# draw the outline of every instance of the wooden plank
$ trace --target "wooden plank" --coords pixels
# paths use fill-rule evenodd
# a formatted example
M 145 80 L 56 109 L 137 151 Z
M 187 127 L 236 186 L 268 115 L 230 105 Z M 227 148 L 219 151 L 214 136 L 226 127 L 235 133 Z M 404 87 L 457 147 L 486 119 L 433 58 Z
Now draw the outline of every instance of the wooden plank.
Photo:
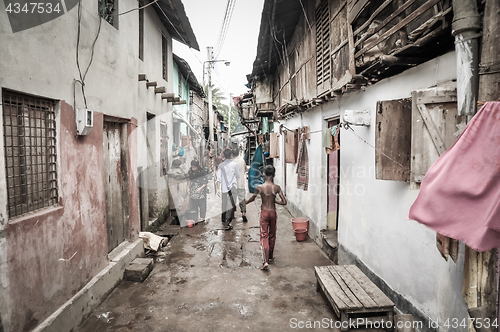
M 360 39 L 356 42 L 355 46 L 357 46 L 375 33 L 376 33 L 382 29 L 398 15 L 416 1 L 417 0 L 408 0 L 404 5 L 404 6 L 399 8 L 389 16 L 376 27 L 372 30 L 368 30 L 368 33 L 366 34 Z M 361 32 L 359 28 L 357 31 Z
M 423 134 L 425 126 L 417 109 L 417 91 L 412 91 L 412 128 L 411 151 L 411 182 L 420 183 L 425 175 L 426 169 L 424 164 L 423 149 L 424 143 Z
M 330 23 L 336 18 L 339 13 L 343 10 L 346 5 L 346 1 L 345 0 L 333 15 L 332 15 L 330 19 Z
M 432 140 L 440 156 L 441 155 L 446 151 L 446 150 L 444 146 L 444 143 L 439 132 L 436 127 L 425 105 L 426 104 L 418 104 L 417 102 L 417 109 L 418 109 L 423 120 L 430 134 Z
M 341 308 L 343 310 L 348 307 L 337 295 L 336 293 L 329 290 L 334 288 L 328 284 L 333 281 L 330 276 L 329 272 L 325 266 L 315 266 L 315 272 L 319 288 L 321 289 L 334 310 L 337 316 L 340 317 Z
M 372 299 L 381 307 L 393 307 L 394 303 L 369 279 L 357 266 L 353 265 L 346 265 L 345 268 Z
M 347 295 L 342 287 L 332 275 L 330 270 L 329 270 L 328 266 L 322 266 L 320 270 L 323 274 L 322 275 L 322 280 L 331 296 L 336 299 L 339 310 L 356 309 L 362 307 L 356 305 Z
M 335 280 L 338 284 L 340 288 L 345 295 L 348 300 L 348 301 L 344 300 L 344 301 L 350 307 L 346 309 L 359 309 L 363 308 L 363 306 L 361 302 L 360 302 L 349 288 L 345 282 L 335 269 L 335 266 L 328 266 L 328 269 Z
M 426 104 L 441 103 L 456 102 L 457 100 L 457 95 L 456 90 L 454 93 L 452 92 L 445 94 L 425 94 L 416 98 L 416 100 L 417 104 Z
M 349 39 L 346 39 L 343 41 L 332 51 L 330 53 L 331 56 L 338 52 L 340 49 L 348 43 Z
M 411 130 L 412 110 L 410 97 L 405 99 L 382 101 L 377 102 L 375 141 L 375 155 L 376 179 L 399 181 L 410 181 L 411 139 Z
M 141 81 L 147 81 L 147 77 L 146 74 L 139 74 L 138 76 L 138 80 Z
M 352 76 L 356 75 L 355 57 L 354 55 L 355 49 L 354 38 L 352 30 L 352 26 L 351 24 L 347 24 L 348 28 L 349 52 L 349 69 L 350 73 Z
M 351 7 L 350 5 L 348 9 L 347 18 L 350 25 L 369 4 L 371 2 L 368 0 L 357 0 Z
M 387 7 L 387 6 L 395 0 L 386 0 L 384 3 L 377 8 L 366 22 L 354 32 L 354 35 L 357 35 L 367 27 L 369 26 L 369 25 L 381 11 Z
M 151 87 L 155 87 L 157 86 L 157 82 L 147 82 L 146 85 L 147 88 Z
M 427 10 L 433 6 L 441 0 L 429 0 L 423 5 L 418 9 L 408 16 L 402 20 L 397 24 L 386 32 L 376 40 L 370 43 L 362 49 L 362 50 L 355 54 L 355 58 L 363 54 L 375 46 L 389 38 L 393 34 L 407 24 L 414 20 Z
M 407 45 L 408 41 L 407 31 L 406 30 L 406 26 L 402 26 L 402 27 L 399 31 L 400 35 L 401 45 L 403 46 Z M 399 20 L 398 22 L 400 23 L 405 17 L 405 13 L 404 10 L 398 18 Z M 399 8 L 404 6 L 404 0 L 398 0 L 398 6 Z
M 417 18 L 427 10 L 433 6 L 441 0 L 429 0 L 423 5 L 411 14 L 402 20 L 400 22 L 380 36 L 378 39 L 370 43 L 357 53 L 356 52 L 355 58 L 363 54 L 375 46 L 392 36 L 395 32 L 399 30 L 404 26 L 411 22 Z M 395 16 L 396 12 L 387 19 L 391 18 L 391 21 Z
M 340 266 L 331 267 L 335 269 L 345 282 L 349 288 L 354 294 L 356 297 L 362 304 L 366 309 L 372 308 L 376 308 L 379 306 L 364 290 L 353 277 L 346 269 L 344 265 L 338 265 Z

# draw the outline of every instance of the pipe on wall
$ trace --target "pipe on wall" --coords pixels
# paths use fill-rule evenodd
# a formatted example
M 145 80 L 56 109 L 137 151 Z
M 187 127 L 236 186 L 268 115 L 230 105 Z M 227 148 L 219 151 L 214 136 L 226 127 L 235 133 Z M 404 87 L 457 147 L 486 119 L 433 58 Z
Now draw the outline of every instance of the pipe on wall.
M 455 45 L 457 60 L 457 79 L 458 111 L 458 115 L 474 115 L 477 108 L 478 91 L 479 81 L 478 69 L 479 65 L 478 40 L 480 36 L 481 18 L 478 12 L 476 0 L 457 0 L 453 2 L 453 9 L 454 15 L 452 25 L 452 34 L 455 38 Z

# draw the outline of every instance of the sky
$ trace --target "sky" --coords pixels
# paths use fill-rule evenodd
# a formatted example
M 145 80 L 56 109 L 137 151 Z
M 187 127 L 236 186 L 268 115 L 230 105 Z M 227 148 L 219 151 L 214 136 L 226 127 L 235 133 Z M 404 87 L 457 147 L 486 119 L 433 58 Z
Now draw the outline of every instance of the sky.
M 223 62 L 217 63 L 212 76 L 213 83 L 221 88 L 225 95 L 232 94 L 236 96 L 248 91 L 244 84 L 248 83 L 245 75 L 252 73 L 252 68 L 256 55 L 261 16 L 264 0 L 236 0 L 233 13 L 224 44 L 217 60 L 225 60 L 230 61 L 230 66 L 226 67 Z M 174 53 L 187 61 L 195 74 L 200 84 L 202 84 L 202 62 L 207 60 L 207 46 L 216 47 L 225 12 L 227 0 L 182 0 L 187 15 L 194 32 L 200 48 L 199 52 L 175 41 L 173 47 Z

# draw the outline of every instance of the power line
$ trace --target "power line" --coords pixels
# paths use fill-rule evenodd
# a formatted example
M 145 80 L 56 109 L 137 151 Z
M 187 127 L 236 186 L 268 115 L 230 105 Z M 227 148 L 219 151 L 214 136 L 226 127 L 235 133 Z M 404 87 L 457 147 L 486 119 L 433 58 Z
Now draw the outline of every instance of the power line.
M 134 8 L 130 10 L 124 12 L 122 13 L 112 15 L 114 16 L 120 16 L 131 12 L 134 11 L 146 8 L 147 7 L 154 4 L 155 3 L 159 1 L 160 0 L 154 0 L 154 1 L 146 5 L 136 8 Z
M 236 0 L 228 0 L 226 6 L 226 8 L 224 17 L 219 36 L 215 49 L 215 57 L 216 59 L 219 55 L 223 47 L 227 34 L 227 33 L 235 6 Z

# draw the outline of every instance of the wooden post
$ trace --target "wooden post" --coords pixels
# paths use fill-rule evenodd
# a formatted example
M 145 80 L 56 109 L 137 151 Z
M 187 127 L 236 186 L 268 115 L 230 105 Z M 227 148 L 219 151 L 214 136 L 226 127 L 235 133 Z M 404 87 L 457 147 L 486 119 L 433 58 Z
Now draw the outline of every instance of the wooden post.
M 481 49 L 481 57 L 479 67 L 479 82 L 478 101 L 495 101 L 500 100 L 500 42 L 500 21 L 498 13 L 500 12 L 500 0 L 486 0 L 483 21 L 483 33 Z M 496 314 L 492 319 L 498 317 L 498 307 L 497 303 L 498 295 L 498 282 L 499 276 L 497 263 L 498 261 L 498 249 L 493 249 L 486 255 L 486 259 L 483 263 L 487 264 L 489 272 L 488 279 L 486 286 L 482 293 L 481 306 L 486 306 L 495 308 Z
M 479 86 L 478 101 L 495 101 L 500 99 L 500 43 L 498 42 L 500 39 L 500 21 L 498 13 L 500 12 L 500 1 L 496 0 L 487 0 L 485 5 L 483 23 L 483 35 L 482 42 L 481 61 L 479 67 Z

